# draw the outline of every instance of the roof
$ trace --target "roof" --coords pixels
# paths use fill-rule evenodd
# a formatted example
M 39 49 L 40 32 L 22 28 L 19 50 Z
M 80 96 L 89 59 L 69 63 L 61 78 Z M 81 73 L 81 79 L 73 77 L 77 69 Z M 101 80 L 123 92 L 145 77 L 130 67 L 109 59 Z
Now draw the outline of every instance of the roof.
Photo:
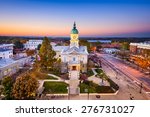
M 74 21 L 74 25 L 72 31 L 71 29 L 71 34 L 78 34 L 79 33 L 77 29 L 76 28 L 76 23 Z
M 11 49 L 0 48 L 0 52 L 11 51 L 13 50 Z
M 52 46 L 53 50 L 56 51 L 60 51 L 60 52 L 65 49 L 69 47 L 67 46 Z
M 71 32 L 71 34 L 78 34 L 78 30 L 76 29 L 72 29 Z
M 5 47 L 14 46 L 14 44 L 0 44 L 0 47 Z
M 86 46 L 79 46 L 79 48 L 75 47 L 75 46 L 70 48 L 70 46 L 67 47 L 69 48 L 64 48 L 62 52 L 60 53 L 65 54 L 76 53 L 80 54 L 84 54 L 88 55 L 87 48 Z
M 16 63 L 14 62 L 17 62 L 12 59 L 8 58 L 9 59 L 0 59 L 0 68 L 2 68 L 11 64 Z

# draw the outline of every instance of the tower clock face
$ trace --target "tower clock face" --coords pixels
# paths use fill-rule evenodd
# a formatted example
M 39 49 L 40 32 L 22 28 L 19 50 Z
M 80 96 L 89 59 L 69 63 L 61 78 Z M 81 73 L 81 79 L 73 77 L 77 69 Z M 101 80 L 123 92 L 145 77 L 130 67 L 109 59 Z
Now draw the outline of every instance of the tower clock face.
M 73 36 L 73 39 L 76 39 L 76 36 Z

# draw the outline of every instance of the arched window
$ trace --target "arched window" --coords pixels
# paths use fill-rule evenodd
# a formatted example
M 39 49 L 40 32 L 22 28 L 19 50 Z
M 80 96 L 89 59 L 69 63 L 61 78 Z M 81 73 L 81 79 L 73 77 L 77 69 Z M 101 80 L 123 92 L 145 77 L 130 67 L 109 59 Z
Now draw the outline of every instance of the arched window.
M 77 58 L 73 57 L 73 61 L 76 61 L 76 59 Z

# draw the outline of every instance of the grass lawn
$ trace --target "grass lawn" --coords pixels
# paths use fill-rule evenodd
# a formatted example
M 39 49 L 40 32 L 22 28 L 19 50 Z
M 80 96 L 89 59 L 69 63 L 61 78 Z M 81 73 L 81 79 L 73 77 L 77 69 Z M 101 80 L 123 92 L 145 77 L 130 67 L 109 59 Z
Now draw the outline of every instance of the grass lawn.
M 44 73 L 35 71 L 31 73 L 31 76 L 39 80 L 49 79 L 52 80 L 57 80 L 57 78 L 47 75 L 47 73 Z
M 47 74 L 46 79 L 57 80 L 59 79 L 56 78 L 48 75 Z
M 47 81 L 46 83 L 45 81 L 43 87 L 45 88 L 44 91 L 44 93 L 52 93 L 50 94 L 56 93 L 54 94 L 61 93 L 68 93 L 67 86 L 68 88 L 68 84 L 67 84 L 63 82 L 53 82 Z
M 99 85 L 94 83 L 90 81 L 87 81 L 80 84 L 80 91 L 81 93 L 85 93 L 85 89 L 89 89 L 89 93 L 114 93 L 113 89 L 109 86 L 99 86 Z
M 91 70 L 93 69 L 91 69 L 87 71 L 87 76 L 89 77 L 94 75 L 93 71 Z
M 102 69 L 95 69 L 95 71 L 99 74 L 104 73 Z
M 105 74 L 105 71 L 104 73 L 102 69 L 95 69 L 95 71 L 99 74 L 97 75 L 101 77 L 98 78 L 102 78 L 108 81 L 111 87 L 116 90 L 119 90 L 119 86 L 112 80 Z

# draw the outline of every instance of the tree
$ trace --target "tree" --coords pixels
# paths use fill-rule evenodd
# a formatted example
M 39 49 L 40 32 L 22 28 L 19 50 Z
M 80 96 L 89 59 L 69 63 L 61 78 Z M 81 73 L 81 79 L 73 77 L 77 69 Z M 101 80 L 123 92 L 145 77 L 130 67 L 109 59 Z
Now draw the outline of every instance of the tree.
M 30 73 L 25 73 L 25 74 L 18 76 L 15 83 L 14 83 L 12 92 L 14 99 L 34 99 L 36 95 L 36 93 L 38 86 L 38 81 L 34 78 L 33 78 L 28 74 Z
M 3 93 L 5 97 L 5 99 L 12 99 L 12 92 L 13 82 L 12 78 L 8 76 L 9 77 L 4 77 L 4 79 L 2 81 L 3 89 Z
M 33 56 L 35 54 L 35 50 L 28 50 L 30 49 L 26 50 L 27 57 L 28 56 Z
M 4 86 L 0 85 L 0 99 L 1 97 L 1 96 L 3 93 L 4 88 L 2 87 Z
M 122 49 L 125 50 L 129 50 L 129 42 L 123 42 L 121 46 Z
M 37 48 L 37 50 L 40 50 L 41 44 L 39 44 Z
M 17 49 L 23 49 L 24 45 L 19 41 L 18 40 L 14 42 L 14 48 Z
M 40 48 L 39 53 L 40 60 L 37 62 L 39 62 L 42 69 L 47 70 L 52 70 L 55 62 L 56 61 L 55 57 L 56 53 L 52 48 L 52 45 L 51 47 L 50 42 L 48 38 L 46 37 L 45 37 Z
M 87 50 L 90 51 L 90 44 L 87 40 L 83 40 L 83 39 L 79 41 L 79 44 L 82 46 L 87 46 Z

